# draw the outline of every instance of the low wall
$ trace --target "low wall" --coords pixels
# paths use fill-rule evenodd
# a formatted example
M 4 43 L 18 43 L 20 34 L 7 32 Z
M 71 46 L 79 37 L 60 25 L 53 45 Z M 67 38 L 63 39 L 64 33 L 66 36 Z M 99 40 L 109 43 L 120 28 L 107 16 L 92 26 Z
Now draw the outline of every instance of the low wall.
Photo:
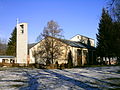
M 8 67 L 12 67 L 16 66 L 16 67 L 20 65 L 13 63 L 0 63 L 0 67 L 4 67 L 4 66 Z
M 12 63 L 0 63 L 0 67 L 5 67 L 3 66 L 8 67 L 35 67 L 35 65 L 33 64 L 28 64 L 30 65 L 24 64 Z

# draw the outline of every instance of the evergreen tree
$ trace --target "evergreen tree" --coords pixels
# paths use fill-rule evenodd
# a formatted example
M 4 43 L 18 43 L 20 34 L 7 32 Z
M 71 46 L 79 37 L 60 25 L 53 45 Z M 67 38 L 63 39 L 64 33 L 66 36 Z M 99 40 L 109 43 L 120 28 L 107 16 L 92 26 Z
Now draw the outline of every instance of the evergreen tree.
M 15 27 L 11 35 L 11 37 L 10 37 L 8 42 L 6 54 L 9 55 L 16 56 L 16 29 L 17 31 L 16 27 Z
M 112 30 L 112 20 L 110 16 L 106 10 L 104 9 L 103 8 L 102 13 L 101 20 L 100 21 L 98 30 L 97 39 L 97 54 L 101 59 L 103 62 L 103 57 L 108 57 L 108 58 L 112 56 L 112 48 L 111 50 L 112 46 L 111 41 L 112 36 L 111 38 Z M 110 61 L 109 62 L 110 64 Z
M 117 57 L 120 64 L 120 22 L 114 22 L 113 25 L 114 25 L 113 28 L 113 48 L 112 46 L 113 50 L 115 57 Z
M 73 52 L 69 51 L 68 56 L 68 68 L 72 68 L 73 66 L 73 64 L 72 53 Z
M 113 25 L 112 30 L 113 28 L 111 35 L 112 35 L 111 38 L 111 43 L 112 41 L 111 45 L 112 43 L 112 48 L 113 56 L 118 58 L 117 59 L 120 63 L 120 52 L 119 54 L 120 48 L 120 0 L 110 0 L 110 3 L 108 7 L 107 8 L 109 12 L 109 13 L 111 16 L 113 20 Z

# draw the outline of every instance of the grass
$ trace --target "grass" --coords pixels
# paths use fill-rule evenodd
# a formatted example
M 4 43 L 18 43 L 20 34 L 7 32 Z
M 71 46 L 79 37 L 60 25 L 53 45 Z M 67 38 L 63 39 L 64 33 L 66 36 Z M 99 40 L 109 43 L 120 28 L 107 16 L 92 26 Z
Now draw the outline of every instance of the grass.
M 120 90 L 120 83 L 115 84 L 110 82 L 108 83 L 103 83 L 98 81 L 88 82 L 88 81 L 84 83 L 89 83 L 94 85 L 98 85 L 94 87 L 97 87 L 103 90 Z M 114 88 L 104 87 L 100 87 L 100 85 L 103 85 L 114 86 Z M 103 79 L 106 80 L 115 80 L 119 79 L 120 81 L 120 78 L 109 78 L 107 79 Z
M 120 70 L 118 70 L 117 73 L 120 73 Z
M 89 83 L 95 85 L 99 85 L 97 86 L 103 85 L 112 86 L 114 88 L 104 87 L 100 87 L 101 89 L 106 90 L 120 90 L 120 78 L 106 78 L 108 79 L 103 79 L 101 80 L 106 81 L 110 83 L 103 83 L 99 81 L 95 81 L 97 80 L 91 82 L 87 81 L 84 83 Z
M 13 80 L 13 82 L 21 82 L 26 83 L 28 81 L 17 80 Z
M 16 88 L 21 87 L 24 85 L 19 84 L 15 84 L 17 85 L 11 85 L 11 87 L 18 87 Z
M 23 84 L 15 84 L 10 86 L 12 87 L 16 87 L 17 88 L 25 86 L 27 84 L 24 84 L 28 81 L 17 80 L 13 80 L 13 82 L 23 82 Z
M 81 67 L 107 67 L 116 66 L 120 66 L 120 65 L 85 65 Z
M 112 89 L 108 89 L 111 90 L 120 90 L 120 88 L 114 88 Z
M 0 67 L 0 71 L 3 71 L 9 69 L 5 67 Z
M 109 90 L 120 90 L 120 78 L 106 78 L 108 79 L 103 79 L 109 81 L 110 82 L 109 85 L 112 86 L 116 86 L 118 88 L 114 89 L 116 88 L 112 89 Z M 111 82 L 112 82 L 112 83 L 111 84 Z M 114 83 L 113 84 L 113 82 L 114 82 Z
M 120 80 L 120 78 L 107 78 L 107 80 Z

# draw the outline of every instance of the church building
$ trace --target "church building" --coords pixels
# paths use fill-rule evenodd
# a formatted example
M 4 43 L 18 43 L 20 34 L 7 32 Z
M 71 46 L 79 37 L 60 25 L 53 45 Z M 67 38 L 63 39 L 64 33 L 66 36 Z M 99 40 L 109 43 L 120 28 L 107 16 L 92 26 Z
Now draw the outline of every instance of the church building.
M 56 64 L 54 63 L 58 62 L 58 64 L 67 64 L 68 62 L 68 56 L 71 51 L 71 54 L 73 66 L 84 66 L 86 64 L 94 64 L 95 60 L 94 62 L 95 58 L 94 59 L 95 55 L 94 57 L 95 53 L 95 44 L 94 39 L 89 38 L 81 35 L 77 35 L 73 37 L 70 40 L 60 39 L 52 37 L 48 37 L 46 38 L 51 38 L 57 40 L 54 42 L 58 43 L 58 41 L 61 45 L 62 43 L 61 49 L 62 55 L 53 60 L 53 64 Z M 42 40 L 29 49 L 30 61 L 32 63 L 38 62 L 37 63 L 46 65 L 46 60 L 40 57 L 40 55 L 37 56 L 37 58 L 34 54 L 34 50 L 35 51 L 39 52 L 43 47 L 39 47 L 41 46 L 43 42 L 44 42 L 46 41 Z
M 56 43 L 60 42 L 59 43 L 63 45 L 60 47 L 62 54 L 58 57 L 55 59 L 54 59 L 52 63 L 55 64 L 57 61 L 58 63 L 59 64 L 66 64 L 70 61 L 68 61 L 69 56 L 69 52 L 71 54 L 71 58 L 72 60 L 73 66 L 84 66 L 86 64 L 94 64 L 95 62 L 95 43 L 94 39 L 89 38 L 85 36 L 79 35 L 79 34 L 73 37 L 69 40 L 61 39 L 53 37 L 46 37 L 48 38 L 56 40 L 55 43 Z M 40 47 L 43 42 L 45 41 L 44 39 L 37 43 L 35 45 L 28 49 L 28 24 L 26 23 L 17 23 L 17 36 L 16 34 L 17 38 L 16 51 L 16 57 L 6 56 L 8 57 L 3 56 L 1 57 L 0 62 L 4 62 L 2 61 L 9 63 L 7 62 L 11 63 L 13 61 L 9 61 L 11 60 L 15 61 L 13 62 L 20 65 L 18 66 L 26 66 L 30 64 L 35 64 L 35 63 L 39 64 L 43 64 L 46 65 L 46 60 L 44 59 L 43 61 L 43 58 L 39 57 L 41 55 L 38 55 L 37 58 L 35 57 L 34 52 L 35 51 L 39 52 L 39 50 L 43 49 Z M 46 54 L 45 52 L 44 54 Z M 5 61 L 6 60 L 8 61 Z

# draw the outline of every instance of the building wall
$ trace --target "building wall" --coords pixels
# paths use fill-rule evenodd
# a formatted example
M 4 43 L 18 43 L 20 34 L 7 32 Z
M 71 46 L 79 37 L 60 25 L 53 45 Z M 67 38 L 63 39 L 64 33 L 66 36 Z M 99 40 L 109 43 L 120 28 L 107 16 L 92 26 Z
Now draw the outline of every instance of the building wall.
M 16 49 L 17 53 L 17 58 L 16 63 L 23 64 L 27 64 L 27 59 L 28 49 L 27 51 L 28 47 L 27 45 L 29 44 L 27 44 L 28 42 L 28 36 L 27 38 L 28 34 L 27 35 L 28 31 L 26 30 L 28 30 L 28 26 L 27 23 L 19 23 L 21 24 L 17 24 L 17 51 Z
M 74 41 L 79 41 L 86 44 L 88 43 L 88 38 L 90 40 L 91 46 L 95 46 L 95 40 L 81 35 L 77 35 L 73 37 L 69 40 Z
M 35 63 L 35 59 L 36 59 L 34 56 L 34 51 L 38 51 L 38 47 L 40 46 L 40 43 L 38 43 L 30 49 L 29 50 L 30 62 L 30 64 Z
M 2 59 L 4 58 L 0 58 L 0 63 L 2 63 Z
M 85 66 L 83 65 L 87 64 L 87 58 L 86 60 L 87 55 L 84 55 L 83 51 L 86 51 L 88 54 L 88 49 L 84 48 L 82 48 L 70 47 L 71 53 L 72 51 L 73 62 L 73 66 L 78 66 L 78 60 L 77 62 L 78 57 L 77 53 L 78 55 L 77 50 L 81 50 L 82 60 L 82 65 L 80 66 Z
M 38 43 L 30 49 L 29 50 L 30 54 L 29 52 L 30 56 L 30 63 L 35 63 L 35 61 L 41 61 L 39 62 L 44 64 L 46 63 L 42 62 L 42 58 L 39 58 L 39 55 L 38 58 L 34 56 L 34 53 L 41 50 L 42 47 L 41 47 L 44 41 L 43 39 L 42 41 Z M 62 55 L 60 55 L 58 59 L 55 59 L 53 63 L 55 64 L 57 60 L 59 64 L 66 63 L 67 63 L 67 54 L 66 56 L 67 52 L 67 48 L 68 49 L 66 44 L 65 44 L 61 42 L 61 44 L 62 44 L 60 48 L 60 49 L 62 53 Z M 60 44 L 60 41 L 58 41 L 59 42 Z
M 5 57 L 7 58 L 0 58 L 0 64 L 1 62 L 2 64 L 4 59 L 4 63 L 11 63 L 12 63 L 14 59 L 15 62 L 15 58 L 9 58 Z M 12 60 L 12 61 L 11 62 L 11 60 Z
M 78 49 L 81 50 L 82 56 L 82 65 L 80 66 L 85 66 L 83 65 L 87 64 L 87 55 L 84 55 L 83 51 L 86 51 L 88 55 L 88 49 L 84 48 L 79 48 L 73 47 L 66 45 L 68 46 L 64 45 L 66 46 L 61 47 L 64 48 L 64 54 L 62 54 L 61 59 L 61 61 L 60 59 L 58 63 L 61 64 L 63 63 L 67 64 L 68 62 L 68 53 L 71 51 L 72 54 L 73 66 L 78 66 L 78 62 L 77 59 L 78 59 L 77 55 L 77 51 Z
M 84 48 L 82 48 L 72 47 L 66 44 L 61 42 L 62 43 L 61 50 L 62 54 L 59 58 L 58 56 L 58 59 L 54 60 L 54 65 L 57 60 L 58 62 L 58 64 L 63 64 L 61 63 L 67 64 L 68 62 L 68 53 L 71 51 L 72 54 L 73 66 L 78 66 L 78 62 L 77 59 L 78 59 L 77 55 L 77 51 L 79 48 L 82 52 L 81 51 L 82 55 L 82 65 L 80 66 L 82 66 L 87 63 L 86 57 L 88 56 L 85 56 L 83 52 L 85 50 L 88 54 L 88 49 Z M 41 49 L 39 48 L 43 41 L 44 43 L 44 41 L 43 39 L 42 41 L 38 43 L 28 51 L 30 51 L 30 63 L 35 63 L 35 59 L 36 59 L 33 54 L 35 50 L 36 51 L 39 51 Z M 42 62 L 41 60 L 43 59 L 39 58 L 36 60 L 41 62 L 39 63 L 43 63 Z M 58 42 L 60 42 L 59 40 Z M 44 62 L 43 64 L 45 64 Z

